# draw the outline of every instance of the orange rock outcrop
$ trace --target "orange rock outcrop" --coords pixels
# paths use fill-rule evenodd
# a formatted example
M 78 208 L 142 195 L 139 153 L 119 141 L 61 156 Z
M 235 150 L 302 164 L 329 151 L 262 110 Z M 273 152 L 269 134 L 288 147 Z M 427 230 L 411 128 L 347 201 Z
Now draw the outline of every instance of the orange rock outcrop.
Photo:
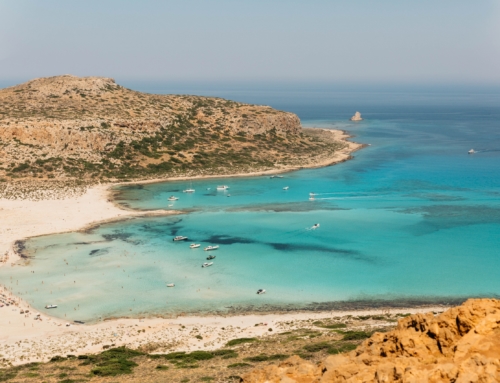
M 345 354 L 331 356 L 316 365 L 294 356 L 276 366 L 269 366 L 252 371 L 243 377 L 243 383 L 294 383 L 367 382 L 387 383 L 398 382 L 410 383 L 431 382 L 453 382 L 457 383 L 480 382 L 500 382 L 500 300 L 490 299 L 470 299 L 462 305 L 452 308 L 437 316 L 431 313 L 413 315 L 400 320 L 396 329 L 387 333 L 376 333 L 360 345 L 355 351 Z

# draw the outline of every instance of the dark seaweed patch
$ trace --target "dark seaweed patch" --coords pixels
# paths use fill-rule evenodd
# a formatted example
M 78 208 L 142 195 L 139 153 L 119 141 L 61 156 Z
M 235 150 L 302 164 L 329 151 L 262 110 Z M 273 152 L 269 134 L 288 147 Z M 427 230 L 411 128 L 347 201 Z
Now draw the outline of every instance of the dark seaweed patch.
M 176 235 L 176 234 L 183 226 L 179 225 L 182 221 L 182 218 L 172 222 L 156 223 L 152 224 L 148 223 L 141 225 L 141 230 L 149 233 L 162 234 L 168 233 L 172 235 Z
M 213 235 L 209 237 L 202 240 L 200 241 L 215 244 L 228 245 L 237 243 L 248 244 L 253 243 L 257 243 L 259 242 L 248 238 L 231 236 L 225 235 Z
M 103 234 L 102 236 L 105 240 L 106 242 L 110 242 L 116 240 L 120 240 L 128 243 L 135 244 L 133 245 L 140 243 L 139 241 L 134 241 L 130 239 L 133 235 L 132 233 L 120 232 L 114 232 L 116 233 L 108 234 Z
M 26 248 L 25 243 L 25 241 L 21 240 L 16 240 L 14 244 L 14 250 L 21 258 L 26 259 L 28 258 L 27 254 L 25 252 Z
M 126 185 L 120 186 L 118 190 L 140 190 L 145 189 L 144 185 L 140 184 L 129 184 L 131 185 Z
M 349 210 L 347 209 L 340 208 L 327 201 L 316 201 L 315 203 L 307 202 L 279 203 L 266 204 L 252 205 L 248 205 L 237 207 L 233 207 L 226 210 L 229 212 L 252 211 L 261 211 L 284 212 L 305 212 L 321 210 L 326 210 L 330 211 L 337 210 Z
M 423 217 L 423 221 L 409 228 L 415 235 L 423 235 L 432 233 L 439 230 L 463 226 L 482 224 L 500 223 L 500 208 L 492 207 L 484 205 L 434 205 L 432 206 L 427 206 L 402 209 L 396 209 L 397 212 L 408 214 L 421 214 Z
M 431 201 L 461 201 L 467 199 L 465 198 L 460 196 L 456 196 L 444 194 L 434 193 L 413 193 L 411 194 L 405 195 L 405 197 L 410 197 L 428 200 Z
M 101 249 L 97 249 L 90 251 L 89 255 L 92 256 L 100 256 L 109 253 L 109 248 L 105 248 Z
M 376 260 L 374 258 L 363 255 L 359 251 L 355 250 L 342 249 L 336 248 L 317 245 L 302 245 L 294 243 L 290 244 L 286 243 L 265 243 L 268 245 L 279 251 L 293 252 L 302 252 L 311 251 L 318 252 L 329 253 L 346 256 L 352 259 L 368 262 L 373 262 Z

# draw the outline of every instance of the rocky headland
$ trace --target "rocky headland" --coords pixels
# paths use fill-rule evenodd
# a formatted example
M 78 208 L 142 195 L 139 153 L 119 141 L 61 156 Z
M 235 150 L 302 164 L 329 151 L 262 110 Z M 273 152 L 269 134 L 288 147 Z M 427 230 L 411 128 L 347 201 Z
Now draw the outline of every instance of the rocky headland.
M 23 180 L 38 181 L 68 181 L 85 182 L 133 180 L 182 176 L 221 175 L 270 170 L 285 170 L 291 167 L 307 167 L 325 163 L 343 149 L 354 150 L 346 141 L 334 139 L 324 130 L 303 129 L 296 114 L 276 110 L 268 106 L 252 105 L 216 98 L 182 95 L 159 95 L 142 93 L 125 88 L 109 78 L 64 76 L 35 79 L 19 85 L 0 90 L 0 183 Z
M 500 301 L 492 299 L 470 299 L 461 306 L 452 308 L 437 316 L 432 313 L 414 315 L 401 319 L 395 329 L 386 333 L 376 332 L 352 352 L 330 356 L 318 363 L 312 363 L 294 356 L 279 364 L 259 368 L 243 376 L 243 383 L 280 383 L 374 382 L 415 382 L 500 382 Z

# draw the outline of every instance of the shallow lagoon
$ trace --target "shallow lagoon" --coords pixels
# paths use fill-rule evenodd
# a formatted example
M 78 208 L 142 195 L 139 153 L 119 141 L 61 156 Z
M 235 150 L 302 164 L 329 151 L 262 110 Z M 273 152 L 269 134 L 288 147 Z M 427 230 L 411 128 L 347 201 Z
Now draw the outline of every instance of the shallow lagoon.
M 336 166 L 288 173 L 281 179 L 262 177 L 200 180 L 191 182 L 197 193 L 188 195 L 181 192 L 192 184 L 186 181 L 122 188 L 119 200 L 137 209 L 168 208 L 168 195 L 175 194 L 181 198 L 171 208 L 192 210 L 186 215 L 140 219 L 104 225 L 89 232 L 53 235 L 28 240 L 26 252 L 33 257 L 28 266 L 0 270 L 0 280 L 39 309 L 49 303 L 60 305 L 51 314 L 74 320 L 96 320 L 101 317 L 206 311 L 259 310 L 281 308 L 315 307 L 324 302 L 388 300 L 394 304 L 414 299 L 437 301 L 484 295 L 497 295 L 500 291 L 498 246 L 500 235 L 500 133 L 497 122 L 500 116 L 496 95 L 480 95 L 481 101 L 444 95 L 395 97 L 378 100 L 375 95 L 363 94 L 355 102 L 368 119 L 358 124 L 339 122 L 355 108 L 335 95 L 331 99 L 334 109 L 327 104 L 324 97 L 301 104 L 297 99 L 266 102 L 273 106 L 297 112 L 306 125 L 343 128 L 357 134 L 355 140 L 372 145 L 355 154 L 355 159 Z M 189 250 L 188 243 L 172 243 L 173 235 L 187 235 L 193 242 L 220 245 L 213 267 L 201 269 L 207 253 L 202 249 Z M 229 193 L 215 191 L 217 183 L 231 186 Z M 475 156 L 466 155 L 472 146 L 480 152 Z M 260 297 L 254 293 L 264 287 L 268 292 Z M 309 230 L 317 221 L 322 225 L 316 230 Z M 309 200 L 310 191 L 316 194 L 314 202 Z M 175 288 L 165 287 L 170 282 L 177 284 Z

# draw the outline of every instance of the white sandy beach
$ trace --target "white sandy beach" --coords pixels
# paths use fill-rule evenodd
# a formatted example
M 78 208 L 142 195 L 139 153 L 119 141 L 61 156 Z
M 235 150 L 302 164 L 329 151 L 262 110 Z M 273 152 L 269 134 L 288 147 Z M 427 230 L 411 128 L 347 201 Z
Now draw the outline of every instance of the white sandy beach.
M 193 316 L 174 319 L 120 319 L 92 325 L 74 325 L 66 326 L 66 322 L 37 312 L 1 286 L 0 293 L 4 302 L 15 302 L 0 308 L 0 365 L 17 364 L 33 361 L 46 361 L 55 355 L 80 354 L 100 351 L 106 345 L 138 347 L 154 343 L 159 351 L 206 349 L 218 348 L 234 338 L 269 334 L 269 327 L 275 330 L 294 328 L 294 323 L 283 324 L 283 322 L 301 321 L 335 316 L 380 314 L 381 310 L 358 312 L 342 312 L 247 315 L 227 317 Z M 72 195 L 62 199 L 49 199 L 37 201 L 0 199 L 0 267 L 16 267 L 19 258 L 12 248 L 15 241 L 30 237 L 77 230 L 101 222 L 144 216 L 143 212 L 126 211 L 113 203 L 108 197 L 110 185 L 91 186 L 81 197 Z M 349 158 L 352 151 L 359 149 L 361 145 L 347 141 L 349 146 L 322 162 L 307 167 L 324 166 L 344 161 Z M 343 131 L 332 131 L 338 140 L 345 140 L 349 136 Z M 233 175 L 239 176 L 275 173 L 279 170 Z M 396 312 L 411 312 L 428 311 L 429 309 L 403 309 Z M 154 211 L 147 215 L 178 213 L 174 211 Z M 196 339 L 194 335 L 201 335 L 203 340 Z M 296 168 L 285 168 L 281 171 L 293 170 Z M 38 313 L 41 320 L 34 320 Z M 267 323 L 261 326 L 254 326 L 258 323 Z M 435 312 L 443 308 L 434 308 Z M 29 310 L 29 314 L 20 311 Z

